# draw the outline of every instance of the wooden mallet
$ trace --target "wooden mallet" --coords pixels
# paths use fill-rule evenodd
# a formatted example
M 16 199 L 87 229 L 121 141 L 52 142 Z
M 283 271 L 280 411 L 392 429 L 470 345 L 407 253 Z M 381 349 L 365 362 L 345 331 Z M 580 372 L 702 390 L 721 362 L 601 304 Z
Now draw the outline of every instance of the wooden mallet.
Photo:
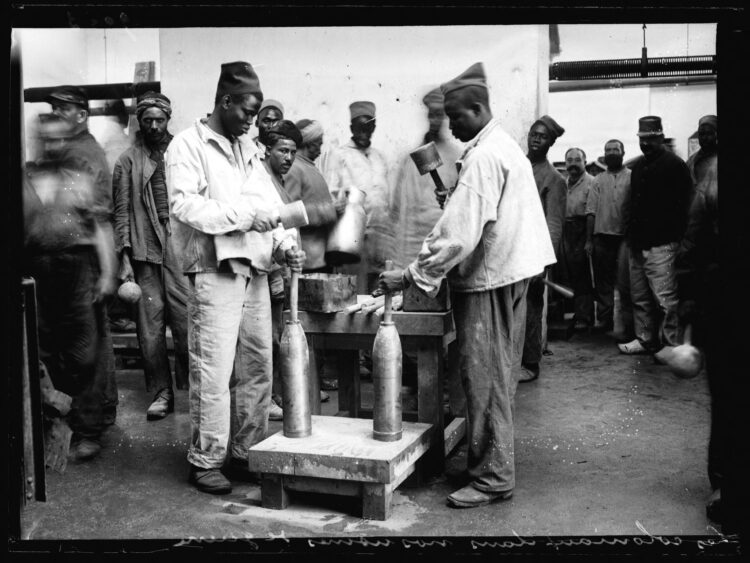
M 443 164 L 434 142 L 430 142 L 409 153 L 416 166 L 420 174 L 423 175 L 429 172 L 436 186 L 435 194 L 443 201 L 448 192 L 437 172 L 437 168 Z

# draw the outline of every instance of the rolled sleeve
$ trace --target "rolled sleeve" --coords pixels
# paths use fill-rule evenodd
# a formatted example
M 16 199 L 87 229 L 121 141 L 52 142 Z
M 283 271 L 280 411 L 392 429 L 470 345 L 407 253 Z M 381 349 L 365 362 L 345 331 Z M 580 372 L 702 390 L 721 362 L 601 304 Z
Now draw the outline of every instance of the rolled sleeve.
M 476 248 L 480 242 L 486 223 L 497 220 L 497 209 L 500 193 L 486 188 L 490 186 L 504 186 L 504 176 L 488 155 L 481 155 L 465 165 L 464 171 L 455 190 L 447 202 L 443 214 L 424 242 L 416 260 L 409 265 L 409 271 L 416 285 L 430 297 L 435 297 L 443 280 L 451 269 L 467 258 Z
M 116 162 L 113 173 L 114 222 L 115 234 L 115 250 L 119 253 L 125 248 L 131 247 L 130 238 L 130 221 L 129 214 L 132 189 L 131 180 L 131 171 L 130 160 L 126 159 L 121 159 Z

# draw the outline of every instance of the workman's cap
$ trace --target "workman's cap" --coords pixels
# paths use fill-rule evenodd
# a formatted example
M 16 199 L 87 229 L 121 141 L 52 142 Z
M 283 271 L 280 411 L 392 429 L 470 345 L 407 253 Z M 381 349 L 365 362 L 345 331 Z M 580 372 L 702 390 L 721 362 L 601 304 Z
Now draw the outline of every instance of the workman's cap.
M 663 135 L 662 122 L 660 117 L 656 116 L 646 116 L 639 119 L 639 126 L 638 137 L 646 137 Z
M 284 108 L 282 104 L 278 101 L 273 99 L 264 99 L 258 111 L 258 116 L 266 109 L 272 108 L 278 110 L 283 116 L 284 112 Z
M 147 109 L 154 107 L 161 110 L 169 117 L 171 117 L 172 111 L 170 99 L 159 92 L 149 91 L 142 94 L 137 98 L 136 115 L 139 120 L 141 116 Z
M 375 103 L 368 101 L 356 101 L 351 103 L 349 107 L 350 113 L 350 119 L 352 120 L 358 117 L 363 116 L 371 118 L 371 120 L 375 118 Z
M 48 95 L 46 99 L 47 102 L 52 103 L 53 100 L 70 103 L 80 106 L 88 111 L 89 109 L 88 97 L 83 89 L 79 87 L 66 85 L 68 86 L 61 86 Z
M 699 123 L 699 127 L 705 124 L 712 126 L 716 130 L 718 130 L 718 117 L 715 115 L 707 115 L 700 118 Z
M 422 100 L 424 105 L 428 106 L 433 105 L 444 105 L 444 96 L 439 87 L 432 90 L 425 95 Z
M 444 96 L 451 92 L 465 87 L 472 86 L 487 88 L 486 77 L 482 62 L 477 62 L 457 77 L 452 80 L 440 85 L 440 90 Z
M 221 64 L 221 72 L 217 87 L 217 96 L 249 94 L 262 94 L 258 77 L 250 64 L 242 61 L 226 63 Z
M 548 115 L 544 115 L 539 118 L 532 124 L 532 128 L 539 123 L 543 124 L 548 131 L 548 133 L 554 137 L 555 139 L 563 135 L 566 130 L 558 124 L 553 118 Z
M 281 120 L 267 130 L 267 137 L 270 141 L 266 146 L 273 146 L 273 137 L 274 135 L 287 138 L 295 142 L 298 147 L 302 145 L 303 140 L 300 131 L 294 123 L 288 120 Z

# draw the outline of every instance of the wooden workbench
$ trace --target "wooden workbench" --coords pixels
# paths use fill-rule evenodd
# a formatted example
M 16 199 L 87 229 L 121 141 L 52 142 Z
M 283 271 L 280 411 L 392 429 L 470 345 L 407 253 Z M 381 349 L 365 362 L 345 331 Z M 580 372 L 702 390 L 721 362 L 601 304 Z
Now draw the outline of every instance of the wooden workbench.
M 465 422 L 463 418 L 456 418 L 446 429 L 443 417 L 443 392 L 444 370 L 443 355 L 448 346 L 455 338 L 455 327 L 451 311 L 437 312 L 410 312 L 394 311 L 392 317 L 401 339 L 403 352 L 415 353 L 417 357 L 417 422 L 433 424 L 429 454 L 425 455 L 424 466 L 431 473 L 439 474 L 443 471 L 445 456 L 463 436 Z M 320 313 L 299 311 L 298 317 L 307 336 L 310 353 L 310 371 L 311 379 L 317 378 L 315 359 L 316 350 L 336 350 L 339 380 L 338 405 L 340 415 L 358 418 L 371 417 L 371 411 L 363 409 L 361 404 L 359 350 L 371 351 L 382 318 L 374 314 L 352 313 Z M 370 299 L 369 295 L 359 295 L 358 302 Z

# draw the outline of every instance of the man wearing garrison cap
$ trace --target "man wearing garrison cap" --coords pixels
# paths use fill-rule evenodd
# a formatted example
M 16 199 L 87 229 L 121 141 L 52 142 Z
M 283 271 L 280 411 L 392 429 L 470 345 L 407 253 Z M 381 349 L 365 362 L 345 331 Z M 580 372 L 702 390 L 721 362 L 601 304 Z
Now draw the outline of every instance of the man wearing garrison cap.
M 174 410 L 174 390 L 167 349 L 166 331 L 167 319 L 174 342 L 175 366 L 175 382 L 178 389 L 188 389 L 187 300 L 187 286 L 178 257 L 178 248 L 171 231 L 169 212 L 169 198 L 164 162 L 164 155 L 173 137 L 167 128 L 172 112 L 171 101 L 163 94 L 150 91 L 141 95 L 137 100 L 136 115 L 139 128 L 134 144 L 119 156 L 113 174 L 113 188 L 115 215 L 115 247 L 120 257 L 120 272 L 118 276 L 121 280 L 133 280 L 141 287 L 142 295 L 136 305 L 136 328 L 144 369 L 146 388 L 153 398 L 146 411 L 147 420 L 160 420 Z
M 632 166 L 630 199 L 627 234 L 630 250 L 630 270 L 631 296 L 634 312 L 635 340 L 617 345 L 623 354 L 640 354 L 657 353 L 666 345 L 672 346 L 680 344 L 682 339 L 679 323 L 677 285 L 675 274 L 675 253 L 687 225 L 688 208 L 693 187 L 690 171 L 684 161 L 665 147 L 661 118 L 657 116 L 645 116 L 639 120 L 638 137 L 642 155 Z
M 527 157 L 531 163 L 535 181 L 544 212 L 547 225 L 557 260 L 561 256 L 562 233 L 565 220 L 567 194 L 565 179 L 547 159 L 549 148 L 554 145 L 557 138 L 563 135 L 564 130 L 550 115 L 543 115 L 533 123 L 527 136 Z M 519 381 L 524 382 L 535 380 L 540 375 L 540 364 L 547 341 L 547 310 L 548 294 L 543 279 L 550 276 L 550 267 L 540 275 L 530 279 L 527 300 L 526 324 L 521 374 Z
M 333 153 L 327 161 L 324 174 L 331 191 L 336 194 L 341 190 L 347 191 L 354 187 L 365 192 L 364 207 L 367 216 L 365 238 L 362 261 L 356 266 L 346 266 L 341 270 L 358 275 L 359 293 L 366 293 L 372 290 L 378 273 L 384 266 L 385 260 L 394 247 L 394 237 L 388 214 L 389 202 L 388 165 L 382 152 L 371 146 L 371 139 L 376 127 L 376 117 L 375 104 L 369 101 L 355 101 L 349 105 L 351 138 L 348 142 Z
M 265 190 L 253 179 L 260 173 L 267 175 L 257 153 L 257 146 L 245 136 L 257 114 L 263 98 L 258 77 L 249 63 L 241 61 L 222 64 L 212 113 L 175 136 L 168 148 L 165 156 L 171 211 L 175 230 L 183 231 L 182 268 L 188 283 L 188 331 L 191 439 L 187 457 L 190 464 L 189 481 L 201 491 L 216 494 L 231 492 L 231 484 L 222 473 L 222 468 L 232 478 L 249 479 L 247 460 L 249 448 L 266 437 L 270 403 L 272 364 L 271 303 L 267 274 L 276 264 L 285 263 L 298 272 L 304 263 L 304 252 L 291 249 L 297 242 L 295 230 L 285 230 L 279 221 L 281 207 L 274 190 Z
M 492 117 L 483 67 L 478 62 L 457 78 L 440 86 L 452 134 L 467 145 L 456 165 L 460 168 L 456 186 L 450 190 L 440 219 L 425 240 L 419 253 L 407 268 L 382 272 L 376 293 L 396 291 L 412 283 L 432 297 L 436 294 L 444 277 L 449 279 L 456 332 L 456 358 L 452 365 L 460 374 L 467 400 L 468 428 L 467 469 L 471 483 L 447 496 L 451 506 L 468 508 L 511 497 L 515 485 L 513 407 L 517 373 L 520 369 L 528 279 L 541 273 L 555 258 L 531 166 L 518 144 L 502 129 L 498 120 Z M 438 451 L 434 462 L 440 465 L 442 456 Z

